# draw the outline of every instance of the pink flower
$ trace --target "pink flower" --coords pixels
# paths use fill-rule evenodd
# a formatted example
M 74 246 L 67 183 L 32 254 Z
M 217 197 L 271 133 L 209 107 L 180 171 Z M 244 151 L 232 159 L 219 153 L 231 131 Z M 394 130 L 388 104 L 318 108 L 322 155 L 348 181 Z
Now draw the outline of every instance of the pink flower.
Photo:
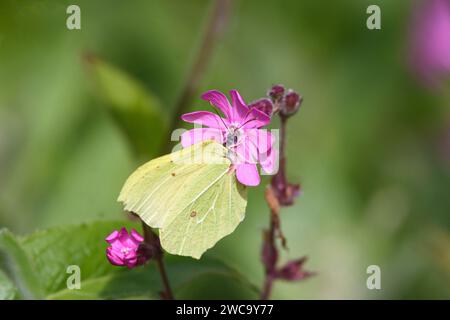
M 450 0 L 421 0 L 420 5 L 415 8 L 411 38 L 411 61 L 413 70 L 416 71 L 423 81 L 428 84 L 434 86 L 439 85 L 442 76 L 450 73 Z
M 128 233 L 124 226 L 120 231 L 115 230 L 104 239 L 110 244 L 106 251 L 107 257 L 111 264 L 118 266 L 127 266 L 128 268 L 132 268 L 138 265 L 145 263 L 146 259 L 143 255 L 138 252 L 139 247 L 144 239 L 136 230 L 132 229 L 131 234 Z
M 228 156 L 236 170 L 236 174 L 238 181 L 247 186 L 257 186 L 260 182 L 260 178 L 256 164 L 259 162 L 263 170 L 268 173 L 274 173 L 276 162 L 276 150 L 272 147 L 275 141 L 273 135 L 266 130 L 260 128 L 269 124 L 271 120 L 270 116 L 256 108 L 249 108 L 236 90 L 230 90 L 232 104 L 230 104 L 226 96 L 222 93 L 216 90 L 212 90 L 202 94 L 202 99 L 208 101 L 223 113 L 224 117 L 214 113 L 206 111 L 200 111 L 189 113 L 182 115 L 182 120 L 190 123 L 199 124 L 208 128 L 195 128 L 186 132 L 181 136 L 181 140 L 183 147 L 187 147 L 198 142 L 206 140 L 214 140 L 224 145 L 229 151 Z

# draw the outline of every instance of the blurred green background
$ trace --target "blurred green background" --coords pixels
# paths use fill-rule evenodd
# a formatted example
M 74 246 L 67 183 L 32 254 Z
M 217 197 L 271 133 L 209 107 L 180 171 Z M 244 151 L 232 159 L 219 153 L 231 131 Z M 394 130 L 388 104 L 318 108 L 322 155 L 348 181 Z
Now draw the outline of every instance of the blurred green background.
M 301 182 L 303 193 L 295 205 L 282 211 L 282 225 L 290 249 L 282 254 L 282 261 L 308 255 L 307 269 L 318 272 L 318 276 L 301 283 L 276 283 L 273 297 L 283 299 L 348 298 L 450 298 L 450 161 L 442 143 L 450 124 L 449 95 L 423 88 L 412 76 L 407 63 L 407 40 L 411 9 L 411 1 L 349 0 L 324 2 L 310 0 L 272 1 L 247 0 L 234 2 L 229 23 L 213 55 L 196 97 L 208 89 L 228 90 L 236 88 L 248 102 L 262 97 L 272 84 L 281 83 L 298 91 L 305 98 L 301 110 L 288 124 L 288 171 L 290 180 Z M 101 219 L 125 219 L 121 206 L 116 201 L 121 186 L 137 164 L 128 140 L 109 111 L 108 102 L 99 98 L 98 89 L 82 57 L 89 52 L 140 82 L 160 109 L 162 120 L 170 117 L 201 39 L 210 7 L 207 0 L 175 1 L 61 1 L 49 0 L 35 1 L 1 0 L 0 5 L 0 225 L 20 235 L 57 225 L 67 225 Z M 266 176 L 261 185 L 250 190 L 246 218 L 234 233 L 222 240 L 207 253 L 222 257 L 259 285 L 264 277 L 260 259 L 261 232 L 268 224 L 269 213 L 263 198 L 264 185 L 270 180 Z M 382 30 L 366 29 L 366 7 L 377 3 L 382 9 Z M 381 266 L 383 290 L 368 290 L 366 268 L 373 264 Z M 68 30 L 66 8 L 70 3 L 81 6 L 81 30 Z M 155 152 L 162 129 L 155 123 L 148 123 L 149 158 Z M 191 110 L 203 109 L 208 105 L 199 98 L 193 101 Z M 120 100 L 120 85 L 113 94 Z

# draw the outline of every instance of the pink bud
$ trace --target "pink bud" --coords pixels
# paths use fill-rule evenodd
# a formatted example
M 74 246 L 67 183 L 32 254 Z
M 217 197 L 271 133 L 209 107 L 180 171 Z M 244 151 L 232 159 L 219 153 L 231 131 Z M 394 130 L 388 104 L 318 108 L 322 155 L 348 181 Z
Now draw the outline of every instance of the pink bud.
M 127 266 L 128 268 L 132 268 L 138 265 L 144 264 L 146 262 L 147 258 L 139 252 L 139 248 L 144 239 L 136 230 L 132 229 L 130 235 L 124 226 L 120 231 L 115 230 L 111 234 L 107 236 L 105 240 L 110 244 L 106 251 L 107 257 L 111 264 L 118 266 Z
M 280 111 L 280 114 L 285 117 L 291 116 L 292 115 L 296 113 L 299 109 L 303 99 L 296 92 L 292 90 L 289 90 L 287 94 L 285 95 L 284 99 L 284 103 Z
M 282 85 L 275 85 L 269 90 L 268 95 L 273 101 L 279 101 L 283 97 L 285 90 L 284 86 Z
M 302 270 L 303 265 L 306 261 L 307 259 L 306 257 L 302 257 L 302 258 L 288 262 L 282 268 L 277 271 L 276 276 L 277 278 L 290 281 L 297 281 L 302 280 L 311 276 L 315 274 L 314 273 L 307 271 Z
M 269 116 L 271 116 L 273 111 L 273 104 L 271 100 L 267 98 L 263 98 L 252 102 L 249 106 L 249 108 L 254 108 L 259 110 L 263 112 Z

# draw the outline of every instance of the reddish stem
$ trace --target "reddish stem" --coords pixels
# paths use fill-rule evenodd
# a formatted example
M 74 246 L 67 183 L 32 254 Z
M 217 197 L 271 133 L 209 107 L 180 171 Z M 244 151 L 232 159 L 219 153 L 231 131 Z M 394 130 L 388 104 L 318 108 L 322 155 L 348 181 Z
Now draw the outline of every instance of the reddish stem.
M 261 294 L 261 300 L 268 300 L 271 294 L 272 289 L 273 285 L 274 279 L 271 275 L 268 275 L 265 279 L 263 290 Z
M 269 231 L 267 232 L 267 236 L 264 237 L 265 245 L 273 251 L 272 255 L 278 257 L 279 253 L 276 243 L 276 235 L 278 234 L 281 239 L 283 247 L 285 247 L 285 240 L 280 228 L 279 213 L 280 203 L 282 203 L 282 192 L 285 192 L 288 185 L 286 178 L 286 157 L 285 153 L 286 145 L 286 132 L 287 118 L 280 116 L 280 164 L 278 173 L 272 177 L 271 182 L 266 193 L 266 200 L 271 211 Z M 261 300 L 268 300 L 272 292 L 273 284 L 276 278 L 276 259 L 263 259 L 265 266 L 265 278 L 263 288 L 261 294 Z
M 153 252 L 154 256 L 153 257 L 156 261 L 158 269 L 160 273 L 164 288 L 164 291 L 162 295 L 164 299 L 169 300 L 174 300 L 173 294 L 167 274 L 163 258 L 164 256 L 163 252 L 161 248 L 159 238 L 153 231 L 149 226 L 142 221 L 142 225 L 144 236 L 144 242 L 153 248 Z
M 163 145 L 163 154 L 171 151 L 170 149 L 171 145 L 170 144 L 172 132 L 182 125 L 181 115 L 186 112 L 193 97 L 198 90 L 205 72 L 212 56 L 213 52 L 221 37 L 227 24 L 231 9 L 231 0 L 216 0 L 212 6 L 210 15 L 206 26 L 204 35 L 194 61 L 185 81 L 179 97 L 176 103 L 175 108 L 174 116 L 170 125 L 167 138 L 164 141 L 170 142 Z
M 186 112 L 192 97 L 198 89 L 213 52 L 219 40 L 228 21 L 231 7 L 231 0 L 216 0 L 212 7 L 201 43 L 194 62 L 181 90 L 181 94 L 175 106 L 175 111 L 168 131 L 168 135 L 164 143 L 161 147 L 160 154 L 170 152 L 171 142 L 171 133 L 181 125 L 181 115 Z M 153 232 L 149 226 L 142 222 L 144 233 L 145 242 L 154 245 L 158 244 L 159 251 L 155 257 L 165 290 L 162 294 L 163 298 L 171 300 L 174 299 L 165 267 L 163 259 L 164 255 L 159 242 L 159 237 Z
M 265 264 L 265 278 L 263 288 L 261 295 L 261 300 L 268 300 L 270 296 L 272 290 L 274 279 L 274 275 L 276 266 L 276 262 L 278 254 L 278 250 L 275 243 L 275 224 L 273 221 L 273 217 L 274 213 L 271 209 L 271 219 L 270 224 L 269 231 L 265 233 L 264 241 L 266 242 L 266 246 L 269 251 L 270 259 L 262 259 Z

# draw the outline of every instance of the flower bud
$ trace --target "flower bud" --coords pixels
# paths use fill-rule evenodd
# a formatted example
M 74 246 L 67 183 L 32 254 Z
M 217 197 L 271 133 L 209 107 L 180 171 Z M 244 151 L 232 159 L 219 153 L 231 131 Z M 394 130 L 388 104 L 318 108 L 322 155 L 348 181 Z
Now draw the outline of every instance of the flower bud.
M 302 269 L 304 264 L 307 259 L 306 257 L 302 257 L 302 258 L 288 262 L 282 268 L 277 271 L 276 277 L 280 279 L 291 281 L 299 281 L 314 275 L 314 273 L 313 272 L 305 271 Z
M 115 230 L 105 239 L 110 245 L 106 251 L 107 257 L 111 264 L 118 266 L 127 266 L 128 268 L 132 268 L 138 265 L 144 264 L 148 259 L 146 256 L 141 253 L 139 249 L 141 244 L 143 243 L 144 239 L 136 230 L 132 229 L 130 235 L 124 227 L 119 231 Z
M 284 175 L 277 174 L 272 178 L 271 185 L 275 193 L 280 205 L 284 207 L 293 205 L 296 198 L 301 195 L 301 189 L 299 184 L 295 184 L 289 183 Z
M 271 116 L 273 111 L 273 104 L 271 100 L 267 98 L 263 98 L 250 103 L 249 108 L 254 108 L 263 112 L 269 116 Z
M 285 96 L 284 98 L 284 102 L 281 108 L 280 113 L 282 116 L 286 117 L 294 115 L 298 110 L 300 106 L 303 99 L 303 98 L 298 95 L 295 91 L 291 90 L 289 90 Z
M 269 90 L 268 95 L 274 102 L 276 101 L 280 101 L 284 95 L 285 89 L 283 85 L 275 85 Z

